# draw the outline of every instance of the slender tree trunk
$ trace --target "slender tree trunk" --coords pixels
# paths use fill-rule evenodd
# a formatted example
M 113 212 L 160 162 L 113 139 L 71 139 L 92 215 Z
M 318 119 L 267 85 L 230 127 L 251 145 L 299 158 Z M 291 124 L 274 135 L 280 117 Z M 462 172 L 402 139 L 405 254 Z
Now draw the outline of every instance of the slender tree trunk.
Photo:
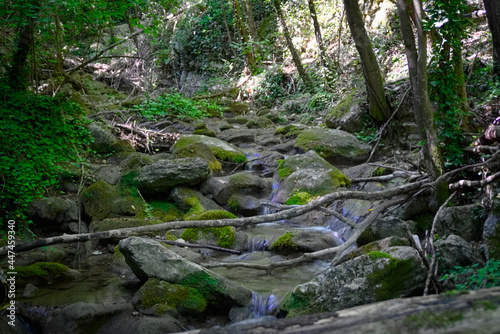
M 301 60 L 295 48 L 283 15 L 281 7 L 280 0 L 272 0 L 278 17 L 282 26 L 286 42 L 291 54 L 299 75 L 303 81 L 308 90 L 312 91 L 313 89 L 312 81 L 302 65 Z
M 250 42 L 249 35 L 245 26 L 243 22 L 243 18 L 240 6 L 238 0 L 233 0 L 233 4 L 235 15 L 238 25 L 240 29 L 241 36 L 244 46 L 244 54 L 247 59 L 247 63 L 253 74 L 256 70 L 256 65 L 251 48 L 249 48 Z
M 483 0 L 486 11 L 489 27 L 492 35 L 493 45 L 493 49 L 494 71 L 499 81 L 500 79 L 500 1 L 496 0 Z
M 254 42 L 258 42 L 258 36 L 256 26 L 254 20 L 254 16 L 251 3 L 251 0 L 244 0 L 246 15 L 247 13 L 248 27 L 249 25 L 250 35 L 251 35 Z
M 225 26 L 228 39 L 231 51 L 235 60 L 237 57 L 233 47 L 233 43 L 230 30 L 227 21 L 224 3 L 223 0 L 220 0 L 221 8 L 222 13 Z
M 55 16 L 55 25 L 56 27 L 55 32 L 57 59 L 56 71 L 60 74 L 63 72 L 63 64 L 64 60 L 62 48 L 63 41 L 62 40 L 62 28 L 59 16 L 57 13 Z
M 369 111 L 371 116 L 378 121 L 386 121 L 390 116 L 390 107 L 386 97 L 383 78 L 374 52 L 369 38 L 365 28 L 361 12 L 357 0 L 344 0 L 344 5 L 347 19 L 355 44 L 357 50 L 359 54 L 366 83 L 369 103 Z
M 422 6 L 420 0 L 414 0 L 418 43 L 418 53 L 408 11 L 406 0 L 398 0 L 397 4 L 401 27 L 407 58 L 413 97 L 414 110 L 417 124 L 421 138 L 424 143 L 422 148 L 424 155 L 424 162 L 429 173 L 435 178 L 443 174 L 443 164 L 442 157 L 434 122 L 430 99 L 428 94 L 427 79 L 427 52 L 426 37 L 422 27 Z
M 317 19 L 317 14 L 314 3 L 314 0 L 308 0 L 308 4 L 310 13 L 313 23 L 315 34 L 316 41 L 318 45 L 319 54 L 320 58 L 320 63 L 322 67 L 327 68 L 326 56 L 326 52 L 323 41 L 322 37 L 321 30 L 319 23 Z

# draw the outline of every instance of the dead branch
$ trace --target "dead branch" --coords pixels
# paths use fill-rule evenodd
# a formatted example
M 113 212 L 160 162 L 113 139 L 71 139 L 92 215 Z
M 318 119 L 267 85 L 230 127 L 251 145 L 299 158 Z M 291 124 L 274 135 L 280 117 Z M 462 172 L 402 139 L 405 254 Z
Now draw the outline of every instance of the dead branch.
M 484 186 L 493 182 L 500 177 L 500 172 L 491 175 L 482 180 L 475 181 L 465 180 L 461 180 L 457 182 L 450 184 L 449 187 L 450 190 L 458 190 L 467 187 L 471 188 L 475 187 L 479 188 Z
M 220 247 L 206 244 L 194 244 L 162 239 L 153 239 L 155 240 L 169 245 L 181 247 L 194 248 L 202 248 L 215 250 L 239 255 L 241 252 L 237 250 L 234 250 Z
M 468 152 L 478 154 L 482 153 L 487 154 L 492 154 L 496 153 L 499 149 L 500 147 L 498 146 L 479 145 L 477 146 L 466 147 L 463 151 Z
M 277 262 L 273 262 L 269 264 L 255 264 L 243 262 L 224 262 L 205 264 L 202 265 L 207 268 L 222 267 L 229 268 L 240 267 L 265 270 L 268 275 L 276 268 L 283 267 L 293 266 L 301 263 L 313 261 L 314 260 L 329 255 L 335 254 L 335 256 L 331 263 L 335 263 L 339 258 L 341 254 L 357 241 L 358 238 L 367 227 L 374 222 L 377 217 L 385 210 L 392 206 L 396 205 L 405 201 L 407 197 L 400 198 L 391 200 L 384 202 L 372 210 L 366 218 L 355 226 L 355 231 L 351 237 L 342 245 L 310 253 L 305 253 L 301 256 L 297 258 Z
M 429 286 L 432 279 L 435 283 L 437 280 L 435 276 L 434 268 L 436 264 L 436 251 L 433 243 L 434 239 L 436 223 L 443 210 L 450 202 L 455 196 L 457 192 L 455 192 L 449 196 L 447 200 L 441 205 L 436 214 L 433 220 L 431 230 L 429 234 L 428 240 L 428 244 L 431 254 L 431 260 L 429 265 L 423 294 L 424 296 L 428 295 L 429 291 Z
M 126 124 L 113 124 L 113 126 L 119 133 L 121 139 L 128 140 L 131 144 L 131 145 L 144 151 L 145 152 L 153 154 L 162 151 L 169 151 L 176 141 L 180 138 L 181 134 L 175 133 L 162 133 L 158 131 L 150 130 L 136 126 L 135 123 L 130 123 Z
M 352 184 L 353 183 L 372 182 L 384 182 L 392 180 L 396 178 L 414 177 L 418 177 L 423 175 L 417 172 L 403 171 L 395 171 L 391 174 L 366 178 L 361 178 L 351 179 Z
M 422 189 L 432 188 L 435 183 L 427 180 L 423 180 L 416 182 L 407 184 L 397 187 L 376 192 L 350 191 L 339 191 L 325 195 L 302 206 L 296 207 L 276 213 L 251 217 L 229 219 L 207 220 L 179 221 L 174 221 L 153 225 L 148 225 L 130 228 L 126 228 L 93 233 L 79 234 L 70 235 L 64 234 L 59 236 L 42 239 L 24 243 L 16 243 L 15 252 L 21 252 L 49 245 L 61 243 L 69 243 L 92 240 L 113 238 L 175 229 L 217 227 L 231 226 L 238 227 L 243 227 L 268 222 L 284 220 L 299 216 L 323 206 L 327 205 L 338 199 L 348 199 L 346 198 L 365 200 L 383 200 L 406 194 L 411 194 Z M 0 247 L 0 255 L 7 254 L 8 246 Z

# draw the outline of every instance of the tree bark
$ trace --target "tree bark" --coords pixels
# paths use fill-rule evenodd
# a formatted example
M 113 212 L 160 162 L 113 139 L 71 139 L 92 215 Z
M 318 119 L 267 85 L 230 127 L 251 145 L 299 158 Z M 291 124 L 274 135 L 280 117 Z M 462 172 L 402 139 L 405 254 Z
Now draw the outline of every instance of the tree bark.
M 406 0 L 398 0 L 397 4 L 403 38 L 405 46 L 412 89 L 414 110 L 417 124 L 420 136 L 424 144 L 422 148 L 424 155 L 424 162 L 426 165 L 428 173 L 437 178 L 442 175 L 444 170 L 441 152 L 435 127 L 431 104 L 428 92 L 427 79 L 427 52 L 426 37 L 422 25 L 422 6 L 420 0 L 415 0 L 414 3 L 418 42 L 418 52 L 417 50 L 409 15 Z
M 243 18 L 240 6 L 238 0 L 233 0 L 233 6 L 235 14 L 235 18 L 240 30 L 241 38 L 243 42 L 244 46 L 244 54 L 247 59 L 247 64 L 253 74 L 256 70 L 256 65 L 252 50 L 251 48 L 247 49 L 250 43 L 249 35 L 245 26 L 243 22 Z
M 223 0 L 220 0 L 222 14 L 226 30 L 226 32 L 228 39 L 231 51 L 235 60 L 237 57 L 233 47 L 233 42 L 231 37 L 231 33 L 227 21 L 225 9 L 224 2 Z
M 317 19 L 317 14 L 314 3 L 314 0 L 307 0 L 311 17 L 312 19 L 314 28 L 316 41 L 318 45 L 319 54 L 320 58 L 320 63 L 322 67 L 327 68 L 326 56 L 326 52 L 323 41 L 322 37 L 321 30 L 319 23 Z
M 493 51 L 494 71 L 496 75 L 498 80 L 500 81 L 500 2 L 497 0 L 483 0 L 486 11 L 489 27 L 492 35 L 493 45 Z
M 357 0 L 344 0 L 344 6 L 349 27 L 355 43 L 356 48 L 359 54 L 362 66 L 367 89 L 369 104 L 369 111 L 371 116 L 378 121 L 385 121 L 389 118 L 391 113 L 389 104 L 386 98 L 383 77 L 369 38 L 365 28 L 361 12 Z
M 283 14 L 281 7 L 280 0 L 272 0 L 278 17 L 282 26 L 285 39 L 293 60 L 298 72 L 300 77 L 303 81 L 307 89 L 311 91 L 313 90 L 313 85 L 311 80 L 301 63 L 301 60 L 295 48 L 285 20 Z

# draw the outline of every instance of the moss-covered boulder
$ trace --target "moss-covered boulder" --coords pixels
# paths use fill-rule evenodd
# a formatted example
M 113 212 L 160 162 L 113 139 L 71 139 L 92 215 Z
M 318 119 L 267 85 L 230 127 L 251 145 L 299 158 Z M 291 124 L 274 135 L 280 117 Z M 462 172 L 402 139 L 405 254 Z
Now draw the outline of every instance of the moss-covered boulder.
M 78 220 L 78 206 L 76 202 L 70 199 L 58 197 L 46 197 L 48 198 L 36 199 L 29 204 L 27 215 L 29 219 L 37 222 L 37 228 L 41 228 L 45 227 L 49 228 L 53 227 L 55 228 L 59 226 L 59 223 L 69 222 Z
M 268 198 L 272 190 L 272 184 L 273 182 L 271 178 L 262 178 L 250 172 L 243 172 L 223 177 L 215 177 L 211 178 L 206 182 L 203 185 L 201 189 L 202 193 L 211 197 L 220 205 L 226 205 L 228 201 L 234 194 L 249 195 L 258 198 Z
M 405 238 L 408 236 L 406 227 L 407 228 L 414 233 L 417 233 L 416 229 L 417 223 L 413 221 L 409 220 L 405 221 L 397 217 L 392 216 L 388 216 L 377 220 L 368 227 L 365 230 L 360 236 L 357 241 L 358 246 L 360 246 L 379 240 L 387 238 L 392 236 L 397 237 Z
M 469 205 L 443 208 L 442 212 L 437 219 L 436 224 L 436 232 L 441 236 L 453 234 L 457 235 L 469 242 L 474 241 L 478 241 L 481 239 L 482 227 L 486 218 L 483 206 L 476 204 Z
M 329 111 L 325 118 L 325 123 L 328 128 L 336 129 L 339 128 L 350 133 L 361 131 L 366 127 L 363 120 L 364 115 L 367 115 L 367 112 L 361 108 L 360 102 L 361 98 L 357 96 L 358 91 L 354 91 L 343 99 Z
M 165 195 L 169 193 L 171 189 L 177 186 L 191 186 L 196 185 L 206 180 L 210 174 L 210 169 L 208 164 L 203 158 L 182 158 L 184 159 L 162 160 L 146 166 L 140 169 L 133 181 L 138 189 L 144 194 L 154 196 Z
M 141 281 L 145 282 L 149 279 L 154 278 L 171 283 L 189 287 L 194 289 L 200 293 L 207 302 L 207 305 L 212 308 L 227 310 L 236 305 L 245 306 L 250 303 L 252 296 L 252 292 L 244 287 L 202 267 L 186 260 L 165 247 L 160 243 L 154 240 L 135 237 L 130 237 L 119 242 L 119 250 L 125 257 L 127 263 L 131 268 L 135 274 Z
M 209 210 L 223 210 L 217 203 L 210 199 L 209 199 L 199 192 L 187 187 L 176 187 L 171 191 L 170 196 L 170 200 L 174 202 L 177 206 L 179 210 L 185 212 L 189 215 L 195 214 L 199 214 Z
M 129 197 L 121 197 L 120 193 L 117 188 L 103 181 L 98 181 L 85 189 L 80 195 L 80 199 L 83 205 L 84 212 L 94 220 L 102 220 L 109 217 L 124 215 L 126 216 L 135 215 L 136 213 L 135 200 Z
M 363 161 L 367 159 L 371 150 L 371 146 L 358 140 L 354 135 L 341 130 L 333 129 L 316 128 L 312 129 L 306 129 L 299 134 L 296 141 L 296 147 L 297 147 L 305 151 L 313 150 L 330 163 L 346 165 Z
M 288 232 L 284 234 L 270 245 L 270 250 L 279 254 L 287 255 L 299 252 L 304 253 L 314 252 L 333 247 L 338 245 L 334 238 L 331 237 L 331 232 L 327 232 L 318 230 L 317 231 L 309 230 L 310 231 Z
M 208 163 L 209 167 L 212 172 L 217 173 L 221 172 L 222 168 L 219 162 L 211 150 L 209 146 L 202 142 L 195 142 L 185 146 L 174 146 L 172 152 L 176 159 L 185 158 L 192 158 L 199 157 L 203 159 Z
M 135 152 L 135 149 L 131 144 L 129 140 L 117 140 L 111 144 L 111 149 L 115 152 L 119 153 L 120 152 Z
M 210 149 L 217 159 L 228 162 L 236 163 L 240 163 L 246 161 L 247 159 L 244 153 L 240 149 L 235 146 L 216 138 L 200 135 L 184 135 L 180 138 L 179 138 L 172 148 L 173 152 L 181 148 L 189 145 L 196 142 L 201 142 L 207 145 Z
M 279 135 L 285 139 L 296 138 L 306 127 L 305 125 L 301 124 L 297 124 L 293 123 L 295 124 L 291 124 L 281 127 L 277 128 L 275 131 L 275 135 Z
M 188 228 L 184 230 L 180 237 L 185 240 L 196 243 L 205 244 L 215 244 L 224 248 L 230 248 L 233 246 L 235 239 L 235 229 L 231 226 L 226 226 L 224 227 L 196 228 Z M 223 210 L 210 210 L 197 214 L 193 214 L 186 217 L 186 220 L 208 220 L 231 219 L 237 218 L 234 214 Z
M 299 250 L 299 246 L 291 239 L 295 236 L 294 234 L 290 232 L 286 232 L 274 242 L 273 242 L 269 248 L 270 250 L 280 254 L 284 254 L 286 255 L 300 251 Z
M 66 266 L 62 264 L 50 262 L 38 262 L 28 266 L 16 266 L 14 271 L 17 272 L 16 277 L 16 285 L 23 287 L 30 283 L 37 286 L 52 284 L 58 281 L 62 281 L 76 278 L 77 274 L 76 270 L 71 270 Z
M 151 278 L 138 290 L 132 301 L 135 307 L 143 313 L 150 314 L 152 313 L 158 316 L 166 314 L 174 316 L 178 313 L 182 315 L 193 316 L 199 315 L 203 313 L 207 306 L 207 302 L 199 292 L 193 288 L 176 284 L 172 284 L 155 278 Z
M 272 120 L 267 117 L 263 116 L 258 116 L 260 117 L 253 118 L 246 124 L 249 129 L 253 128 L 257 129 L 261 129 L 273 127 L 275 126 Z
M 288 159 L 280 161 L 278 170 L 279 176 L 282 181 L 276 195 L 276 201 L 280 203 L 293 204 L 305 204 L 315 197 L 333 192 L 340 187 L 350 186 L 351 183 L 348 177 L 321 157 L 315 151 L 310 151 L 305 154 L 293 156 Z
M 93 150 L 97 153 L 112 153 L 113 151 L 111 145 L 117 140 L 106 125 L 95 122 L 93 122 L 88 125 L 88 130 L 90 131 L 93 141 L 90 146 L 92 150 Z
M 422 292 L 426 278 L 426 271 L 416 250 L 410 247 L 392 247 L 381 251 L 375 251 L 358 257 L 328 270 L 311 281 L 300 285 L 287 295 L 280 306 L 282 310 L 288 312 L 288 317 L 327 311 L 334 311 L 384 300 L 409 296 Z

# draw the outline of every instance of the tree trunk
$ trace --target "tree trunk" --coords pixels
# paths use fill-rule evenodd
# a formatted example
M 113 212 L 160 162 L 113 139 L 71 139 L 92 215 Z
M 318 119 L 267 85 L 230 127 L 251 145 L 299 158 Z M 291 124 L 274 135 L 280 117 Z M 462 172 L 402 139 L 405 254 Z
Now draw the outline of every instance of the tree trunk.
M 369 111 L 371 116 L 378 121 L 386 121 L 390 116 L 390 107 L 386 98 L 383 78 L 374 52 L 369 38 L 364 26 L 362 15 L 357 0 L 344 0 L 344 4 L 347 20 L 362 64 L 364 77 L 366 82 L 369 104 Z
M 422 6 L 420 0 L 414 0 L 418 43 L 418 53 L 416 46 L 407 6 L 406 0 L 398 0 L 397 4 L 403 38 L 407 57 L 412 89 L 415 116 L 421 139 L 424 143 L 423 147 L 424 159 L 428 172 L 435 178 L 439 177 L 443 172 L 443 163 L 437 135 L 435 128 L 433 115 L 427 85 L 427 52 L 426 37 L 422 27 Z
M 281 8 L 280 0 L 272 0 L 278 17 L 282 26 L 284 35 L 293 60 L 299 74 L 305 85 L 308 90 L 312 91 L 313 89 L 312 81 L 302 65 L 301 60 L 295 48 L 283 15 Z
M 250 32 L 250 36 L 251 35 L 254 42 L 258 42 L 258 36 L 256 26 L 254 20 L 254 16 L 251 4 L 251 0 L 244 0 L 246 15 L 247 13 L 247 19 Z
M 55 27 L 56 25 L 55 34 L 57 59 L 56 72 L 60 75 L 63 71 L 63 66 L 64 60 L 63 53 L 63 49 L 62 44 L 63 46 L 62 33 L 62 28 L 59 15 L 57 13 L 55 16 Z
M 326 56 L 326 52 L 323 41 L 320 27 L 319 23 L 317 19 L 317 14 L 314 3 L 314 0 L 308 0 L 308 4 L 311 17 L 313 21 L 313 23 L 315 34 L 316 41 L 318 45 L 319 54 L 320 58 L 320 63 L 322 67 L 327 68 Z
M 242 40 L 244 45 L 244 49 L 243 53 L 247 59 L 247 64 L 253 74 L 256 70 L 256 65 L 252 50 L 249 46 L 250 42 L 248 33 L 246 28 L 243 22 L 243 18 L 240 6 L 238 0 L 233 0 L 233 5 L 235 14 L 236 21 L 239 27 Z
M 234 50 L 232 41 L 231 34 L 227 21 L 224 3 L 223 0 L 220 0 L 222 14 L 225 26 L 228 39 L 231 51 L 235 60 L 237 57 L 237 56 Z
M 500 2 L 497 0 L 483 0 L 486 11 L 489 27 L 492 35 L 493 45 L 493 49 L 494 71 L 499 81 L 500 79 Z

